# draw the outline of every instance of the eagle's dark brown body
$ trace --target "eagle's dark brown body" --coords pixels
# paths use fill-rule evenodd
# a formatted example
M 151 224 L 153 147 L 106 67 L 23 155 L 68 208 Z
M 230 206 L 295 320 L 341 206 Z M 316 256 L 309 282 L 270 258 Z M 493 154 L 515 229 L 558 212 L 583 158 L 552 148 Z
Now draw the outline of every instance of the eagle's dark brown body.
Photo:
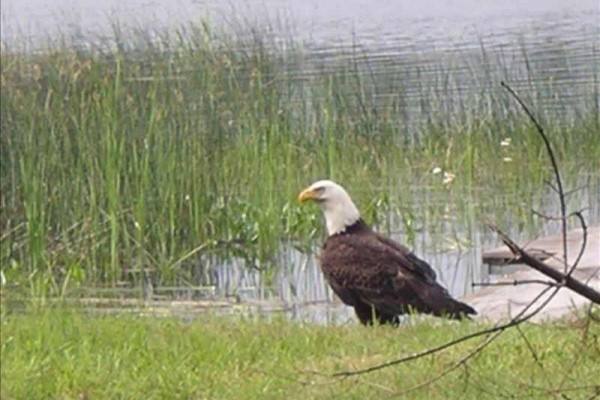
M 330 236 L 324 244 L 320 257 L 322 271 L 333 290 L 345 304 L 353 306 L 358 317 L 363 324 L 370 324 L 376 321 L 383 323 L 397 323 L 399 315 L 413 311 L 458 319 L 476 313 L 473 308 L 452 298 L 445 288 L 436 283 L 436 274 L 430 266 L 405 247 L 374 232 L 360 219 L 343 232 Z

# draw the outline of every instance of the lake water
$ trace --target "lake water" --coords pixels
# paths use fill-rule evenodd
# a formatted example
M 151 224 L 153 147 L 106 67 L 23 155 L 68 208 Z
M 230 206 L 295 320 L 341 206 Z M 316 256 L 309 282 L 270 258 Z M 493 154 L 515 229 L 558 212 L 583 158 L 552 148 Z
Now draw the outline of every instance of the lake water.
M 145 31 L 175 28 L 208 17 L 217 27 L 232 31 L 249 26 L 257 27 L 282 48 L 293 39 L 310 54 L 310 58 L 294 72 L 299 80 L 318 69 L 347 67 L 348 60 L 353 60 L 357 70 L 370 77 L 369 90 L 380 100 L 395 93 L 397 80 L 403 82 L 403 91 L 409 94 L 407 121 L 420 119 L 424 112 L 423 87 L 445 107 L 439 109 L 450 116 L 458 111 L 452 106 L 458 98 L 476 102 L 481 91 L 500 91 L 496 84 L 505 79 L 515 88 L 538 93 L 535 105 L 560 114 L 563 120 L 575 119 L 591 105 L 600 103 L 600 2 L 595 0 L 577 1 L 538 0 L 528 1 L 437 0 L 411 1 L 309 0 L 305 1 L 275 0 L 228 2 L 206 0 L 169 2 L 164 0 L 73 1 L 3 0 L 1 4 L 2 49 L 37 50 L 64 34 L 82 42 L 109 38 L 114 25 Z M 260 274 L 244 268 L 243 260 L 232 260 L 226 264 L 212 265 L 210 260 L 199 260 L 195 268 L 200 275 L 209 269 L 217 297 L 234 296 L 236 302 L 249 303 L 257 300 L 281 303 L 288 314 L 301 319 L 335 322 L 352 319 L 350 309 L 323 307 L 333 298 L 316 265 L 314 256 L 287 249 L 280 254 L 280 268 L 272 283 L 265 283 Z M 480 233 L 478 229 L 463 230 L 450 223 L 444 243 L 426 234 L 430 227 L 425 224 L 417 234 L 415 245 L 417 252 L 435 266 L 441 279 L 454 295 L 461 295 L 472 290 L 471 283 L 487 279 L 487 271 L 480 263 L 480 252 L 483 247 L 499 243 L 491 233 Z M 592 223 L 599 223 L 599 178 L 597 170 L 591 174 L 594 184 L 575 197 L 571 208 L 592 207 L 589 216 Z M 183 287 L 179 290 L 165 291 L 180 297 L 193 297 L 194 292 Z M 558 225 L 550 222 L 545 233 L 557 232 Z M 400 231 L 393 236 L 404 241 L 407 236 Z M 485 74 L 473 74 L 473 70 L 484 70 Z
M 280 37 L 291 33 L 300 40 L 324 49 L 347 45 L 356 39 L 366 46 L 376 50 L 392 50 L 396 53 L 400 45 L 403 50 L 422 51 L 449 49 L 465 46 L 478 46 L 479 39 L 493 38 L 498 46 L 512 46 L 516 40 L 539 45 L 552 39 L 574 45 L 583 39 L 591 40 L 598 32 L 599 3 L 594 0 L 532 0 L 528 1 L 506 0 L 501 2 L 488 0 L 426 0 L 420 1 L 352 0 L 308 1 L 276 0 L 220 1 L 216 0 L 180 0 L 172 2 L 161 0 L 109 0 L 100 2 L 88 0 L 4 0 L 1 5 L 2 23 L 1 33 L 4 41 L 15 40 L 19 34 L 36 38 L 43 38 L 58 31 L 88 33 L 103 35 L 110 33 L 112 24 L 118 22 L 123 25 L 147 28 L 160 27 L 176 27 L 188 22 L 208 17 L 218 25 L 239 25 L 240 21 L 267 27 Z
M 76 1 L 4 0 L 1 4 L 2 49 L 22 49 L 30 51 L 46 47 L 47 41 L 61 46 L 63 35 L 82 44 L 90 41 L 107 43 L 116 25 L 126 34 L 129 29 L 150 33 L 179 28 L 185 24 L 207 19 L 219 30 L 246 33 L 249 26 L 258 31 L 261 37 L 268 37 L 282 49 L 289 43 L 300 44 L 311 56 L 300 64 L 289 67 L 299 80 L 308 77 L 315 71 L 350 67 L 366 77 L 364 90 L 380 101 L 391 98 L 401 90 L 406 96 L 407 123 L 420 119 L 429 111 L 422 95 L 434 96 L 445 105 L 438 109 L 451 117 L 460 113 L 465 101 L 477 102 L 480 93 L 502 92 L 498 85 L 501 80 L 508 81 L 514 89 L 526 94 L 525 98 L 535 107 L 563 113 L 562 120 L 574 119 L 592 105 L 600 104 L 600 2 L 594 0 L 560 1 L 556 0 L 506 1 L 458 0 L 390 1 L 340 0 L 325 1 L 255 0 L 228 2 L 211 0 L 147 1 L 142 0 Z

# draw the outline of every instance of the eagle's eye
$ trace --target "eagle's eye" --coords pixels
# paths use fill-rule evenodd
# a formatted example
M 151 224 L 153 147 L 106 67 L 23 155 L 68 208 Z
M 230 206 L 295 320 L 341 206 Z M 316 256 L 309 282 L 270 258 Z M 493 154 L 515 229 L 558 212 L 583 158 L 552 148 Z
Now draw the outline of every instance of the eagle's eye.
M 319 187 L 315 187 L 313 190 L 318 196 L 318 198 L 314 200 L 318 203 L 321 203 L 325 201 L 325 197 L 324 195 L 325 191 L 325 187 L 323 186 L 317 186 Z

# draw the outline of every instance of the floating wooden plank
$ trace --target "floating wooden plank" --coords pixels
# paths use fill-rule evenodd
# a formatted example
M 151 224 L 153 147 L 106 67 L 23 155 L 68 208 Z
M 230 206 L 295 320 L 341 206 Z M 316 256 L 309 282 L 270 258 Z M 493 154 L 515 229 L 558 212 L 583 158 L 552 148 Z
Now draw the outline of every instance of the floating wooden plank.
M 564 261 L 563 250 L 563 239 L 561 234 L 557 234 L 539 238 L 526 243 L 521 244 L 531 255 L 556 267 L 562 265 Z M 581 260 L 579 266 L 583 268 L 600 266 L 600 226 L 595 226 L 587 228 L 587 245 Z M 504 265 L 513 264 L 515 260 L 513 255 L 507 247 L 503 245 L 483 252 L 482 257 L 483 263 L 489 265 Z M 567 233 L 567 251 L 570 264 L 573 262 L 580 251 L 583 241 L 583 229 L 575 229 Z
M 547 286 L 542 282 L 551 282 L 550 278 L 528 267 L 521 270 L 508 274 L 494 282 L 503 286 L 490 286 L 462 298 L 477 310 L 480 318 L 492 321 L 506 320 L 520 314 Z M 600 291 L 600 226 L 587 228 L 587 242 L 580 261 L 574 271 L 572 276 Z M 532 320 L 537 321 L 565 317 L 576 310 L 590 304 L 589 300 L 566 288 L 562 288 Z M 550 266 L 562 271 L 564 267 L 564 261 L 562 235 L 553 235 L 537 239 L 522 245 L 534 255 Z M 505 265 L 514 263 L 514 257 L 506 245 L 483 252 L 483 262 L 492 265 Z M 567 237 L 567 259 L 569 267 L 573 264 L 580 252 L 583 241 L 583 229 L 569 231 Z M 548 299 L 549 292 L 535 302 L 530 311 L 541 305 Z M 520 283 L 516 286 L 510 283 L 532 281 L 537 283 Z

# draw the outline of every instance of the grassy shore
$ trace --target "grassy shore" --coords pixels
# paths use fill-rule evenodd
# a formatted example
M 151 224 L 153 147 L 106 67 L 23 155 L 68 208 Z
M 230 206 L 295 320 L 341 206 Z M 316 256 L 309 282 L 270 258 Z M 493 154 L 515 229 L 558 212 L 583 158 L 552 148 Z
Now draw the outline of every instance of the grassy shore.
M 482 341 L 478 340 L 457 346 L 436 355 L 354 378 L 334 379 L 330 374 L 370 366 L 440 344 L 483 327 L 473 323 L 424 322 L 396 329 L 387 327 L 368 328 L 355 325 L 326 327 L 294 324 L 281 319 L 269 321 L 246 320 L 236 317 L 201 316 L 191 324 L 175 320 L 127 316 L 91 316 L 72 310 L 59 308 L 28 311 L 23 314 L 3 314 L 0 340 L 2 353 L 1 399 L 111 399 L 134 398 L 157 399 L 356 399 L 397 397 L 412 399 L 487 399 L 510 398 L 546 399 L 551 398 L 589 398 L 600 391 L 600 351 L 598 344 L 600 325 L 593 323 L 588 326 L 583 322 L 559 322 L 543 325 L 529 325 L 507 332 L 464 366 L 455 370 L 427 387 L 400 395 L 399 394 L 440 374 Z
M 271 260 L 284 241 L 310 245 L 320 238 L 321 225 L 316 213 L 301 210 L 295 200 L 296 192 L 314 179 L 328 177 L 349 186 L 369 221 L 384 225 L 387 219 L 401 216 L 404 230 L 420 225 L 434 230 L 450 212 L 462 229 L 472 230 L 475 218 L 483 214 L 513 221 L 510 226 L 537 226 L 529 208 L 543 202 L 540 190 L 549 173 L 546 156 L 531 125 L 487 71 L 472 70 L 472 81 L 482 85 L 479 95 L 450 104 L 439 87 L 424 83 L 418 95 L 405 93 L 400 80 L 395 96 L 378 99 L 370 88 L 377 84 L 350 63 L 340 68 L 314 72 L 307 78 L 290 72 L 289 65 L 302 65 L 304 54 L 298 47 L 274 48 L 257 34 L 240 38 L 214 34 L 203 24 L 149 40 L 143 35 L 116 39 L 115 49 L 73 50 L 68 46 L 34 54 L 5 51 L 1 58 L 1 77 L 0 252 L 3 281 L 25 287 L 35 296 L 60 293 L 71 284 L 112 285 L 130 278 L 127 271 L 153 267 L 164 284 L 190 277 L 181 263 L 197 250 L 218 258 L 242 257 L 254 265 L 273 267 Z M 597 169 L 600 150 L 598 113 L 593 92 L 567 115 L 539 110 L 570 188 Z M 406 122 L 407 105 L 416 98 L 423 106 L 418 122 Z M 447 88 L 459 82 L 450 70 L 438 72 Z M 532 85 L 525 99 L 543 98 Z M 455 177 L 451 183 L 443 183 L 443 172 Z M 440 175 L 431 174 L 437 166 L 443 170 Z M 429 204 L 428 198 L 444 199 Z M 420 76 L 418 64 L 412 74 Z

